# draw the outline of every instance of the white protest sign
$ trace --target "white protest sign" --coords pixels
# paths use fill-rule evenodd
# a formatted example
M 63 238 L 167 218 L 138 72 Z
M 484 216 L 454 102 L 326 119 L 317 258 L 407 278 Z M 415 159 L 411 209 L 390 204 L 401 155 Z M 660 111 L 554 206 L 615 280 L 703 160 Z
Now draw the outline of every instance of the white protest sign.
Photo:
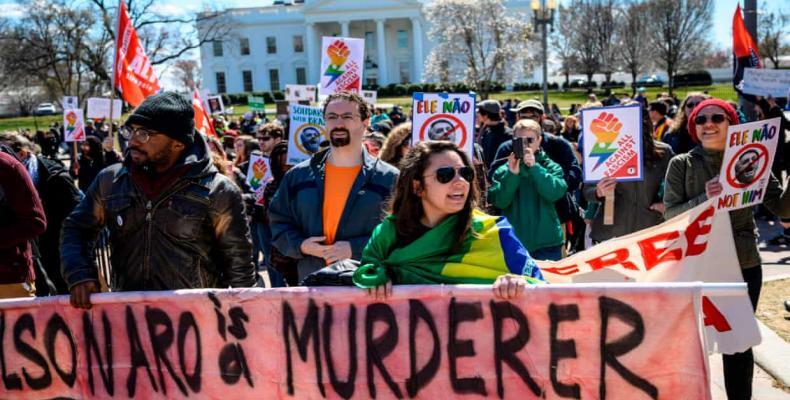
M 333 37 L 322 37 L 322 50 L 321 73 L 319 89 L 319 93 L 326 95 L 342 91 L 361 92 L 364 61 L 364 39 Z
M 256 205 L 263 205 L 263 193 L 267 185 L 273 178 L 268 158 L 257 154 L 253 154 L 250 159 L 247 174 L 247 182 L 254 191 L 255 201 Z
M 772 119 L 737 125 L 732 125 L 728 128 L 726 147 L 719 177 L 719 181 L 723 187 L 722 193 L 718 196 L 717 205 L 717 210 L 733 210 L 752 206 L 762 202 L 770 176 L 777 145 L 780 135 L 780 118 Z
M 64 96 L 62 99 L 62 107 L 64 111 L 67 110 L 77 109 L 79 107 L 78 103 L 78 99 L 77 96 Z
M 714 200 L 710 200 L 661 224 L 621 237 L 609 240 L 556 262 L 538 261 L 542 274 L 551 283 L 632 282 L 693 282 L 697 281 L 713 283 L 728 282 L 743 283 L 728 212 L 716 213 Z M 734 296 L 703 296 L 702 307 L 708 350 L 728 354 L 740 352 L 760 343 L 760 335 L 747 291 Z
M 87 103 L 87 119 L 105 119 L 110 117 L 110 99 L 106 98 L 88 98 Z M 112 119 L 121 119 L 122 102 L 119 98 L 113 101 Z
M 476 109 L 476 97 L 475 93 L 461 94 L 433 93 L 413 93 L 413 118 L 412 143 L 434 140 L 447 140 L 453 142 L 470 155 L 473 156 L 474 128 Z
M 224 113 L 224 106 L 222 96 L 209 96 L 206 101 L 208 106 L 209 112 L 211 114 L 221 113 L 220 114 Z
M 377 100 L 377 91 L 373 90 L 362 90 L 361 92 L 362 96 L 367 103 L 371 105 L 375 105 Z
M 83 141 L 86 140 L 86 133 L 84 127 L 83 111 L 80 109 L 70 109 L 64 111 L 64 141 L 69 142 Z
M 787 97 L 790 86 L 790 70 L 786 69 L 767 69 L 745 68 L 743 78 L 740 89 L 743 93 L 767 97 L 771 96 L 775 98 Z
M 284 92 L 285 100 L 291 103 L 296 103 L 302 101 L 308 101 L 312 103 L 316 102 L 316 85 L 301 85 L 287 84 Z
M 287 158 L 289 164 L 294 165 L 306 160 L 319 151 L 321 142 L 326 139 L 325 126 L 322 109 L 318 107 L 313 107 L 294 104 L 289 105 L 289 115 L 290 119 L 289 130 L 289 140 Z
M 588 108 L 581 111 L 582 125 L 582 136 L 584 179 L 585 183 L 595 183 L 606 177 L 614 177 L 618 181 L 637 181 L 643 179 L 642 141 L 642 114 L 640 105 L 631 106 L 592 108 Z

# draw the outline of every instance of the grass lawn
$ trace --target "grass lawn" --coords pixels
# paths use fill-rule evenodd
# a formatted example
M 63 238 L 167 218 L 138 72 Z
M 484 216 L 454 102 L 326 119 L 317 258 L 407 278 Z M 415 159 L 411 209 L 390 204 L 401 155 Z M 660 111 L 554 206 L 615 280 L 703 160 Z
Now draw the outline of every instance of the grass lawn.
M 790 300 L 790 278 L 783 280 L 777 280 L 764 283 L 762 288 L 757 310 L 756 315 L 758 319 L 775 332 L 785 341 L 790 342 L 790 314 L 784 308 L 784 300 Z
M 37 117 L 35 122 L 33 117 L 20 117 L 0 119 L 0 131 L 23 129 L 34 130 L 37 121 L 39 129 L 47 128 L 52 122 L 58 121 L 62 122 L 62 115 Z M 574 89 L 566 92 L 560 91 L 549 91 L 549 103 L 556 103 L 566 113 L 571 104 L 582 104 L 586 102 L 587 95 L 585 90 Z M 713 96 L 727 100 L 737 101 L 737 95 L 729 82 L 705 87 L 679 88 L 674 91 L 681 100 L 689 91 L 706 91 Z M 517 92 L 506 92 L 494 93 L 490 97 L 498 100 L 511 99 L 525 100 L 531 98 L 542 99 L 542 91 L 521 91 Z M 378 103 L 399 105 L 408 113 L 411 107 L 412 100 L 411 96 L 402 96 L 398 97 L 378 97 Z M 658 93 L 666 92 L 668 88 L 647 88 L 646 94 L 649 100 L 655 99 Z M 247 105 L 233 105 L 234 115 L 239 116 L 250 110 Z M 630 88 L 615 89 L 616 94 L 631 94 Z M 272 105 L 267 105 L 266 110 L 268 115 L 274 115 L 276 108 Z M 603 91 L 597 90 L 596 93 L 600 101 L 604 98 Z

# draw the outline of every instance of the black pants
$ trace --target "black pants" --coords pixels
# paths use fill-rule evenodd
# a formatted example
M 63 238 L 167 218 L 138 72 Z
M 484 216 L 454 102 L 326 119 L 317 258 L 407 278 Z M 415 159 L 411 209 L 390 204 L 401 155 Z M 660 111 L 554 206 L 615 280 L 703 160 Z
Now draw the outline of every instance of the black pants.
M 726 392 L 729 400 L 749 400 L 752 396 L 752 385 L 754 370 L 754 359 L 752 350 L 748 348 L 745 352 L 728 355 L 722 354 L 723 364 L 723 372 Z M 748 293 L 754 310 L 756 311 L 762 285 L 762 266 L 756 266 L 742 271 L 744 281 L 747 283 Z

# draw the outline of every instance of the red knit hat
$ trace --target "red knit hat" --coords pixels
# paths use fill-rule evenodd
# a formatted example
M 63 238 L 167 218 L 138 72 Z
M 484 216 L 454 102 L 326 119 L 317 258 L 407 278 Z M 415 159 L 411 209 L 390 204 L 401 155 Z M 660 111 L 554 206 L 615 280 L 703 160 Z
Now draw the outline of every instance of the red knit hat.
M 699 143 L 699 138 L 697 137 L 696 126 L 694 120 L 702 109 L 708 106 L 716 106 L 723 109 L 731 125 L 735 125 L 739 123 L 738 115 L 735 109 L 727 102 L 721 99 L 711 98 L 713 99 L 708 99 L 701 102 L 695 107 L 689 116 L 687 122 L 687 129 L 690 136 L 695 143 Z

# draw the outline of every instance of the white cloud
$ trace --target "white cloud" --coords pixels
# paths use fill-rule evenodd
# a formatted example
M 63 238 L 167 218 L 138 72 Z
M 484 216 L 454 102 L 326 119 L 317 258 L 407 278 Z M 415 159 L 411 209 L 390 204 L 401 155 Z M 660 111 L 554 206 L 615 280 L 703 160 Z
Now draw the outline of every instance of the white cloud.
M 22 18 L 27 12 L 26 7 L 20 4 L 16 3 L 2 3 L 0 6 L 0 15 L 10 18 Z
M 201 8 L 200 4 L 196 4 L 195 2 L 188 2 L 187 4 L 165 3 L 160 3 L 155 5 L 150 8 L 152 12 L 166 16 L 181 16 L 194 13 L 200 10 Z

